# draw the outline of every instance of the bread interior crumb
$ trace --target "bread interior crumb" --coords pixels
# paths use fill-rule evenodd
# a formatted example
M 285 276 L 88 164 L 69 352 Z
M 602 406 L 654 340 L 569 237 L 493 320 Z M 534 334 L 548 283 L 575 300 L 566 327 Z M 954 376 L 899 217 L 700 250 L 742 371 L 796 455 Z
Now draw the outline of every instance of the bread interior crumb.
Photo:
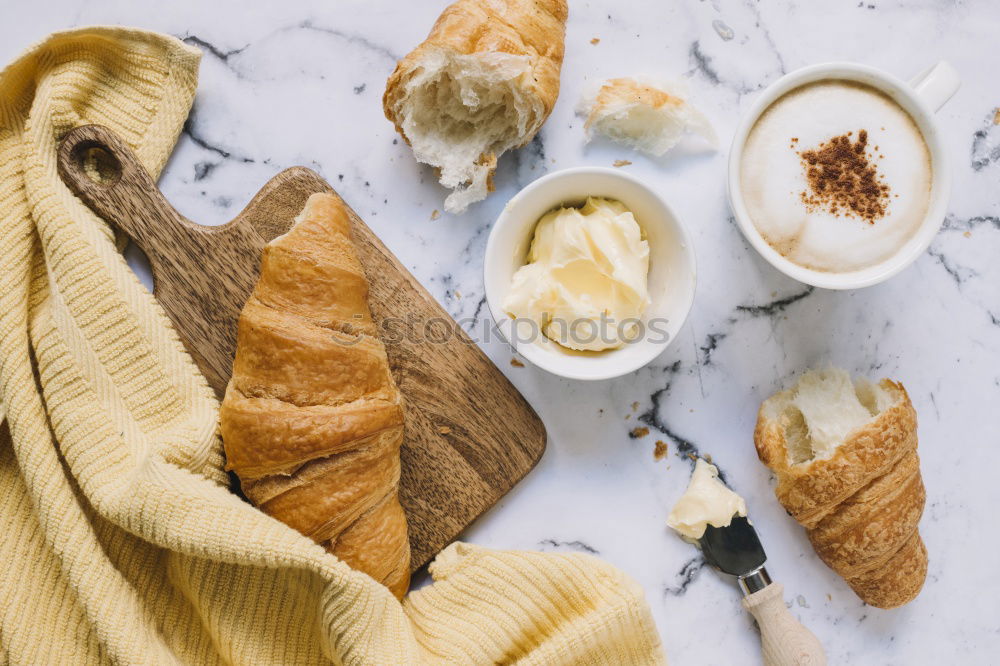
M 400 107 L 402 127 L 418 160 L 438 168 L 440 184 L 455 190 L 446 201 L 445 208 L 450 212 L 461 212 L 468 204 L 486 197 L 489 176 L 500 154 L 514 147 L 530 132 L 534 131 L 543 111 L 519 83 L 522 76 L 530 76 L 531 67 L 528 57 L 503 53 L 481 53 L 466 55 L 438 51 L 429 53 L 422 61 L 420 70 L 407 84 L 407 93 Z
M 896 401 L 895 396 L 887 389 L 862 378 L 853 381 L 846 371 L 834 367 L 822 370 L 807 372 L 791 390 L 783 392 L 779 401 L 781 409 L 780 421 L 783 425 L 789 460 L 793 465 L 830 458 L 835 451 L 854 431 L 868 423 Z

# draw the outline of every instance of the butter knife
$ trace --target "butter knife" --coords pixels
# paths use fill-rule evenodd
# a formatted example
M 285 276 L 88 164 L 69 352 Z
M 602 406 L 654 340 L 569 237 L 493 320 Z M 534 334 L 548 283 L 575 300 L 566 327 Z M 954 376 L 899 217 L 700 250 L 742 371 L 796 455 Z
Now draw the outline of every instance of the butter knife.
M 792 616 L 784 602 L 782 585 L 772 581 L 765 567 L 766 555 L 756 532 L 745 516 L 733 515 L 730 525 L 723 527 L 708 525 L 699 543 L 707 562 L 723 572 L 735 576 L 744 595 L 742 604 L 754 617 L 760 629 L 763 657 L 766 666 L 823 666 L 827 663 L 822 646 L 814 634 Z

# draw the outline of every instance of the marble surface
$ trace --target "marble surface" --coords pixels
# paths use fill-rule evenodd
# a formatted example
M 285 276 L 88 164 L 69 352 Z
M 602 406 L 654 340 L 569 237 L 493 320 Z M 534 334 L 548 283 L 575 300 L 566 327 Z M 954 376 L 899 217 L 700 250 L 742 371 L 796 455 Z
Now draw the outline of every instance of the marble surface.
M 495 338 L 482 346 L 538 410 L 550 432 L 549 449 L 534 472 L 463 537 L 493 547 L 593 553 L 620 566 L 643 585 L 672 664 L 738 664 L 759 662 L 758 638 L 733 582 L 705 566 L 697 551 L 667 532 L 664 522 L 670 506 L 683 490 L 692 466 L 687 453 L 710 454 L 747 502 L 793 613 L 820 636 L 833 664 L 995 663 L 1000 645 L 1000 588 L 995 573 L 1000 423 L 1000 129 L 993 121 L 1000 94 L 995 75 L 1000 51 L 1000 5 L 987 0 L 696 2 L 572 0 L 560 101 L 536 141 L 501 160 L 496 193 L 463 216 L 431 218 L 445 196 L 430 170 L 417 164 L 381 113 L 381 93 L 395 61 L 423 38 L 444 0 L 248 3 L 234 1 L 134 3 L 106 0 L 48 0 L 43 3 L 9 3 L 0 22 L 0 60 L 6 61 L 51 30 L 100 22 L 142 26 L 174 34 L 204 50 L 197 103 L 161 183 L 168 197 L 192 219 L 215 224 L 231 218 L 264 181 L 282 168 L 302 163 L 322 173 L 454 316 L 474 318 L 468 329 L 481 338 L 489 317 L 483 301 L 482 256 L 490 225 L 505 202 L 519 187 L 551 170 L 631 159 L 627 170 L 661 190 L 694 235 L 700 282 L 691 316 L 675 343 L 653 364 L 619 380 L 587 384 L 562 380 L 530 367 L 513 367 L 509 349 Z M 778 274 L 749 248 L 733 222 L 723 193 L 727 143 L 741 112 L 770 81 L 795 68 L 833 59 L 860 61 L 907 78 L 940 58 L 949 60 L 963 76 L 963 88 L 938 115 L 955 178 L 948 218 L 928 251 L 908 270 L 882 285 L 850 293 L 811 289 Z M 832 363 L 872 377 L 889 376 L 905 382 L 919 414 L 921 463 L 928 499 L 921 530 L 931 556 L 927 583 L 917 601 L 891 612 L 867 607 L 814 555 L 801 528 L 785 514 L 772 495 L 772 478 L 756 458 L 751 438 L 758 402 L 806 368 Z M 725 145 L 717 154 L 690 150 L 656 161 L 604 143 L 584 147 L 581 122 L 573 113 L 581 89 L 590 78 L 638 73 L 688 79 L 693 99 L 713 121 Z M 657 439 L 670 447 L 665 460 L 653 459 Z

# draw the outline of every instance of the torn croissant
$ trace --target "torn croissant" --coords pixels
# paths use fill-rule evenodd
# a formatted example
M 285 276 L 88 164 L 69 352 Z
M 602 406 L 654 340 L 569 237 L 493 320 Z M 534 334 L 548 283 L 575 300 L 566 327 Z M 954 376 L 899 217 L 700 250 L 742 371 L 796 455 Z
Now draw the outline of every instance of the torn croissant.
M 387 83 L 383 99 L 384 113 L 411 147 L 417 160 L 437 168 L 441 184 L 453 190 L 443 205 L 448 212 L 459 213 L 492 191 L 492 177 L 500 155 L 530 142 L 551 112 L 559 93 L 559 77 L 563 56 L 567 5 L 565 0 L 458 0 L 443 11 L 426 40 L 399 62 Z
M 585 129 L 589 140 L 594 133 L 602 134 L 620 143 L 655 156 L 662 156 L 674 147 L 686 133 L 700 134 L 713 148 L 717 143 L 717 136 L 707 118 L 686 100 L 686 94 L 676 85 L 668 85 L 642 77 L 632 78 L 616 78 L 607 80 L 582 100 L 577 112 L 586 118 Z
M 238 474 L 244 494 L 261 510 L 305 534 L 353 567 L 383 583 L 400 599 L 409 585 L 410 554 L 406 520 L 398 498 L 403 420 L 401 395 L 391 375 L 383 343 L 378 339 L 367 301 L 368 283 L 351 239 L 351 221 L 345 204 L 333 194 L 313 194 L 290 231 L 268 243 L 263 252 L 260 278 L 240 316 L 234 370 L 221 407 L 220 418 L 228 468 Z
M 777 476 L 776 495 L 783 506 L 807 531 L 808 537 L 820 558 L 847 581 L 858 596 L 868 604 L 881 608 L 892 608 L 909 602 L 920 592 L 927 573 L 927 553 L 917 527 L 926 501 L 917 454 L 916 413 L 903 386 L 885 378 L 876 385 L 863 379 L 853 381 L 845 370 L 831 369 L 806 373 L 793 388 L 776 394 L 761 405 L 754 437 L 758 456 Z

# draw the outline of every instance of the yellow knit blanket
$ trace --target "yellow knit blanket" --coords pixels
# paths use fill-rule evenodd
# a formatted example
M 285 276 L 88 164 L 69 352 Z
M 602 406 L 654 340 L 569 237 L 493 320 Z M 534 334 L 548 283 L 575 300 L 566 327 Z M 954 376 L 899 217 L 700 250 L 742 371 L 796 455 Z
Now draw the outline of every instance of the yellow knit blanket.
M 128 270 L 108 227 L 72 196 L 56 175 L 57 140 L 69 129 L 88 122 L 109 126 L 125 139 L 153 175 L 161 172 L 193 101 L 199 52 L 172 38 L 132 29 L 91 28 L 53 34 L 0 73 L 0 404 L 8 420 L 0 429 L 0 664 L 73 664 L 77 663 L 404 664 L 424 663 L 627 664 L 663 663 L 661 647 L 640 587 L 618 570 L 588 555 L 493 551 L 464 544 L 449 546 L 431 567 L 435 582 L 398 603 L 382 585 L 351 569 L 301 535 L 262 514 L 227 491 L 217 427 L 217 402 L 180 344 L 161 308 Z

